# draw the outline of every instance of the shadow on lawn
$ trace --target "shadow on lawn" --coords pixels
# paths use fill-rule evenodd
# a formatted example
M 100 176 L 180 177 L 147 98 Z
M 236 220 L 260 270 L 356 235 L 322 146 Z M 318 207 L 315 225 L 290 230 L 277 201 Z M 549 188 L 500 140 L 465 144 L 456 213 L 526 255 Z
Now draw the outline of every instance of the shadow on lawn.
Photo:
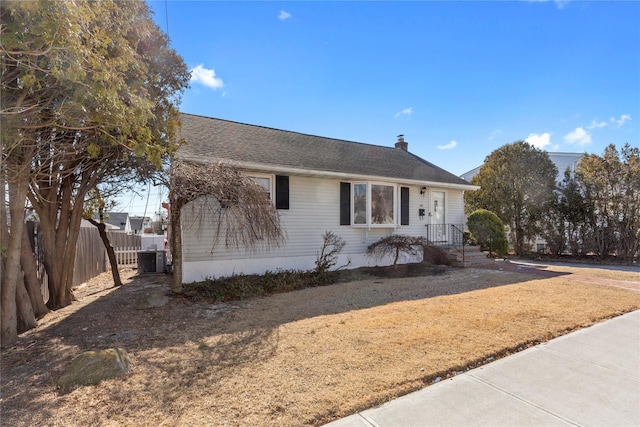
M 43 341 L 58 340 L 68 346 L 76 346 L 80 351 L 120 346 L 137 350 L 179 345 L 188 342 L 195 342 L 215 334 L 231 334 L 256 330 L 272 329 L 287 323 L 323 315 L 330 315 L 395 303 L 456 294 L 537 279 L 560 276 L 567 274 L 531 267 L 505 266 L 504 270 L 461 269 L 451 268 L 441 274 L 402 278 L 394 277 L 403 274 L 397 270 L 373 276 L 369 273 L 351 278 L 367 281 L 354 281 L 318 287 L 312 287 L 296 291 L 221 303 L 214 303 L 173 296 L 165 306 L 149 308 L 144 301 L 152 293 L 168 293 L 171 277 L 164 275 L 137 275 L 128 283 L 106 294 L 55 324 L 30 334 L 26 341 L 39 343 Z M 237 344 L 249 344 L 252 340 L 241 334 Z M 262 332 L 256 337 L 265 337 Z M 393 277 L 381 277 L 387 274 Z
M 28 424 L 23 418 L 39 411 L 38 419 L 56 410 L 57 405 L 45 406 L 37 403 L 39 395 L 53 391 L 57 379 L 75 356 L 84 351 L 116 347 L 121 347 L 132 353 L 139 363 L 157 365 L 177 384 L 187 381 L 195 381 L 207 371 L 206 381 L 232 374 L 233 367 L 246 363 L 268 359 L 276 352 L 279 336 L 279 327 L 290 322 L 321 316 L 371 308 L 388 304 L 462 293 L 566 274 L 546 271 L 491 271 L 476 269 L 450 269 L 442 274 L 406 278 L 362 277 L 369 280 L 336 284 L 238 301 L 214 304 L 182 297 L 171 298 L 165 306 L 149 307 L 145 302 L 151 293 L 164 294 L 169 290 L 170 277 L 163 275 L 138 275 L 122 287 L 112 290 L 56 323 L 22 336 L 15 348 L 3 351 L 2 364 L 2 411 L 8 419 Z M 164 355 L 159 361 L 140 353 L 149 350 L 160 350 L 183 346 L 177 351 L 190 355 L 189 363 L 184 364 L 184 354 L 173 358 Z

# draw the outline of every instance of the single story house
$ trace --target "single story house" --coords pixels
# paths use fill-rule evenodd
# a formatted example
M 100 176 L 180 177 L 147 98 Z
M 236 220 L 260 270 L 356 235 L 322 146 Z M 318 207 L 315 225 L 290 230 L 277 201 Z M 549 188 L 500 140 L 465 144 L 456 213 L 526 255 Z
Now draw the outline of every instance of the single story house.
M 221 243 L 212 248 L 214 222 L 205 220 L 208 213 L 193 208 L 197 203 L 186 204 L 181 213 L 183 278 L 184 283 L 241 273 L 250 274 L 281 269 L 312 269 L 323 244 L 323 233 L 330 231 L 341 237 L 346 244 L 341 253 L 338 266 L 350 262 L 350 268 L 371 265 L 389 265 L 392 260 L 374 260 L 364 255 L 369 244 L 392 234 L 423 236 L 442 243 L 461 236 L 452 236 L 464 228 L 464 207 L 463 192 L 479 188 L 407 151 L 409 146 L 401 134 L 393 147 L 388 147 L 348 141 L 182 113 L 181 135 L 187 142 L 176 152 L 176 158 L 188 162 L 226 162 L 262 183 L 278 211 L 286 239 L 281 246 L 268 249 L 228 248 Z M 401 262 L 416 261 L 405 259 Z

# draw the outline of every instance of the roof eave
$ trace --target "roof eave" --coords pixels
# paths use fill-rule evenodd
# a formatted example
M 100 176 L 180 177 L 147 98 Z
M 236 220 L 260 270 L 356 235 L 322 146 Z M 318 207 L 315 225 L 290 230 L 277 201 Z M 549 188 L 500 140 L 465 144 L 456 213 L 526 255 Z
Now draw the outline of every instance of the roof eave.
M 331 171 L 294 168 L 286 166 L 272 165 L 260 163 L 236 161 L 225 159 L 218 159 L 218 161 L 225 163 L 246 171 L 252 171 L 269 172 L 287 174 L 302 176 L 336 178 L 335 179 L 376 181 L 377 180 L 392 180 L 400 184 L 414 185 L 443 188 L 460 190 L 465 191 L 472 191 L 480 189 L 480 187 L 472 184 L 460 184 L 423 180 L 417 180 L 388 176 L 355 174 L 351 173 Z M 196 158 L 182 155 L 180 160 L 202 163 L 202 158 Z

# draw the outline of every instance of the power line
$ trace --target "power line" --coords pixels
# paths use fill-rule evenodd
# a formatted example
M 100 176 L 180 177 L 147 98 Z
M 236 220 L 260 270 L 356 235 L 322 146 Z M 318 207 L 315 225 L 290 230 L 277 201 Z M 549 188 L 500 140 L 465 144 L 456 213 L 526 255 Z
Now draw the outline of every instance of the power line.
M 165 8 L 166 26 L 166 30 L 167 36 L 169 39 L 169 27 L 168 10 L 168 0 L 165 0 Z

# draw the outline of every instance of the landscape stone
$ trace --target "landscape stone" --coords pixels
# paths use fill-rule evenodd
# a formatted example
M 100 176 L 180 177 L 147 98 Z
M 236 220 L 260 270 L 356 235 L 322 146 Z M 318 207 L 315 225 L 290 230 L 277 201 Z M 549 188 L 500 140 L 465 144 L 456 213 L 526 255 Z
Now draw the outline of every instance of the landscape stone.
M 131 365 L 131 360 L 126 350 L 119 348 L 111 348 L 103 350 L 85 352 L 76 357 L 58 381 L 57 385 L 59 389 L 67 390 L 76 386 L 90 385 L 94 385 L 105 379 L 110 379 L 122 376 L 128 373 Z

